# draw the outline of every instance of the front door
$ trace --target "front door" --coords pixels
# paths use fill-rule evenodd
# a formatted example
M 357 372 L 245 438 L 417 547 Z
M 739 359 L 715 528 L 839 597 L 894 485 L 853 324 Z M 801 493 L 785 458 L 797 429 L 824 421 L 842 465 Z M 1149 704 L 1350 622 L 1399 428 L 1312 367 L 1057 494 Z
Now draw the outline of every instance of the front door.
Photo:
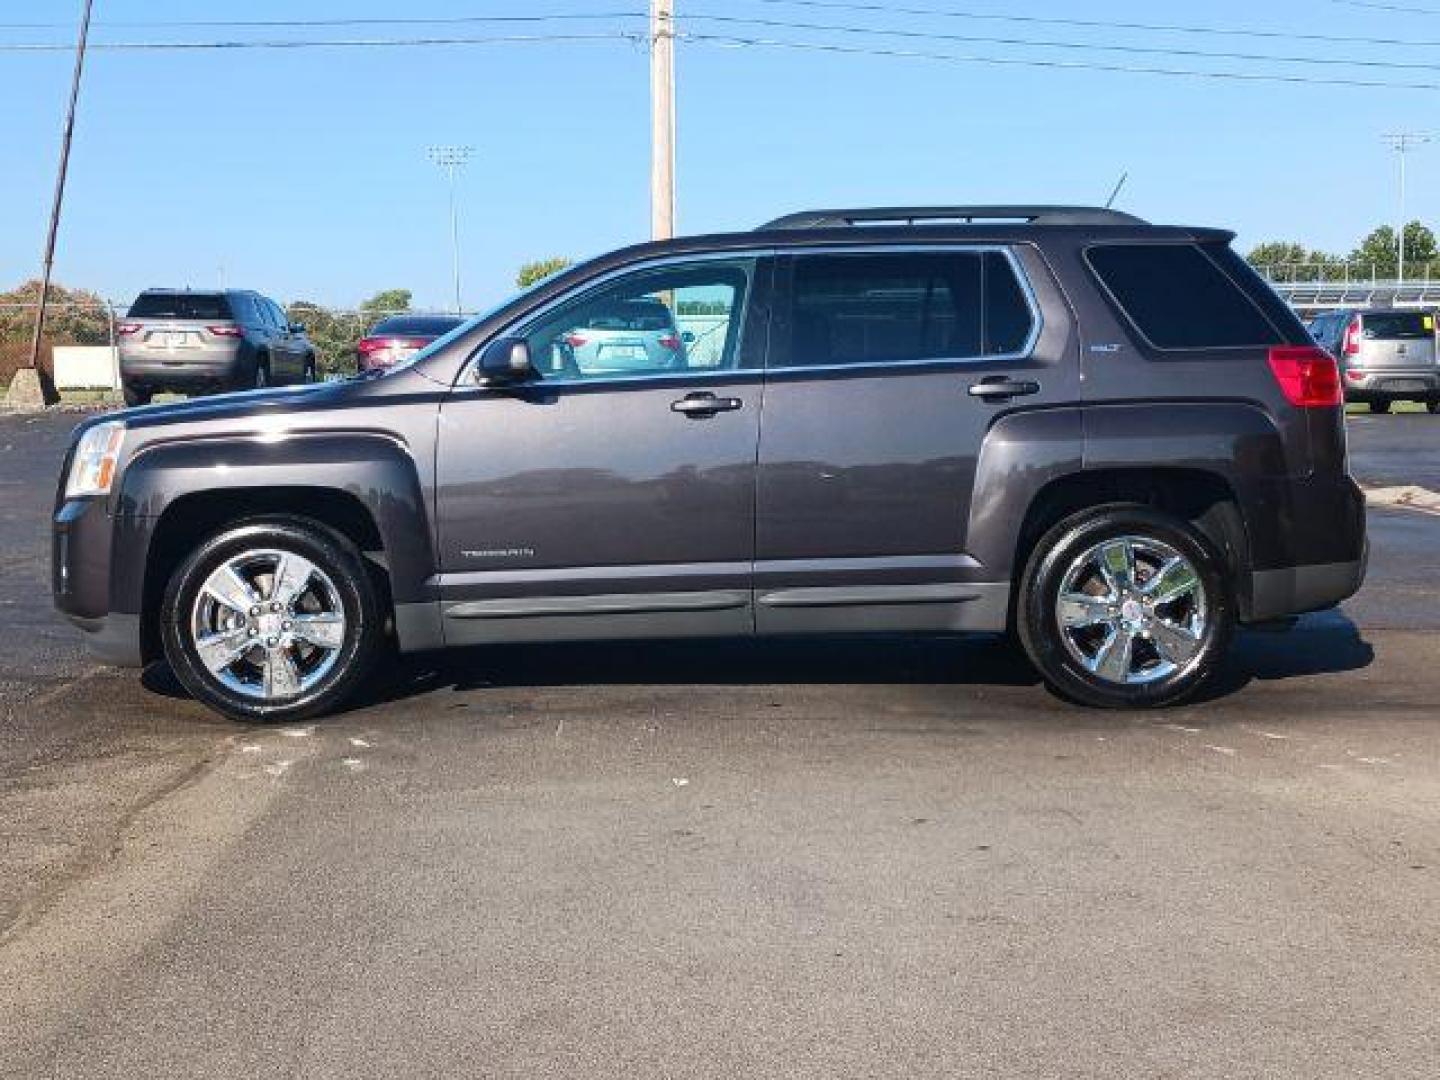
M 465 376 L 441 409 L 437 467 L 441 596 L 447 643 L 751 633 L 755 477 L 764 342 L 762 263 L 744 259 L 695 259 L 625 272 L 552 305 L 505 333 L 526 338 L 540 377 L 519 387 L 483 388 Z
M 1008 590 L 966 545 L 978 453 L 990 426 L 1012 410 L 1075 402 L 1079 388 L 1067 333 L 1044 333 L 1021 252 L 977 247 L 970 249 L 805 253 L 781 260 L 760 446 L 757 501 L 756 629 L 765 632 L 984 629 L 1003 626 Z

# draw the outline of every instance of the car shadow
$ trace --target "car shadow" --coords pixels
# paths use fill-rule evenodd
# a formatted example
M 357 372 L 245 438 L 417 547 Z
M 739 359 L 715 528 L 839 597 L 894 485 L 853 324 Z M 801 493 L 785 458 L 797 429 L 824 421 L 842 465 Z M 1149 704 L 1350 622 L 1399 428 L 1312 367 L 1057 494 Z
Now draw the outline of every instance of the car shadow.
M 1033 687 L 1041 681 L 1018 646 L 1000 636 L 933 637 L 889 635 L 838 638 L 712 639 L 508 645 L 463 648 L 403 656 L 392 655 L 343 711 L 410 699 L 440 690 L 465 692 L 491 688 L 538 688 L 639 685 L 876 685 L 893 684 Z M 1307 617 L 1288 632 L 1241 631 L 1217 677 L 1190 704 L 1227 698 L 1251 683 L 1359 670 L 1373 663 L 1374 650 L 1351 620 L 1337 611 Z M 142 675 L 143 686 L 155 694 L 182 699 L 189 696 L 163 662 L 150 665 Z

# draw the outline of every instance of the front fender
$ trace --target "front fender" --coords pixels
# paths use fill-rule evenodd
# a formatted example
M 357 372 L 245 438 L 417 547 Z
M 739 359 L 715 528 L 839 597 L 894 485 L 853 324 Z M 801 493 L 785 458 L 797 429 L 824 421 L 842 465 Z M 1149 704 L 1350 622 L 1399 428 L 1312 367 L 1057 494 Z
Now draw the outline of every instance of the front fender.
M 195 437 L 152 443 L 141 448 L 125 466 L 119 492 L 112 502 L 115 525 L 111 611 L 140 612 L 151 540 L 162 517 L 185 496 L 214 491 L 260 493 L 277 490 L 342 492 L 354 498 L 369 514 L 382 541 L 394 601 L 399 604 L 433 601 L 428 584 L 434 569 L 432 534 L 419 470 L 407 447 L 395 437 L 373 432 L 297 432 L 280 438 L 264 435 Z

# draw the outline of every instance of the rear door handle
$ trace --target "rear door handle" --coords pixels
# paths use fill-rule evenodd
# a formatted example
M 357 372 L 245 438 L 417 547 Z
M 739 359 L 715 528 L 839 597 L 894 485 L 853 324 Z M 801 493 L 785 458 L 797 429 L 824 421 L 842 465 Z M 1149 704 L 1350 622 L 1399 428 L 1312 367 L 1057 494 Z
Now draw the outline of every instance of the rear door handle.
M 709 392 L 696 392 L 670 403 L 671 411 L 695 418 L 705 418 L 721 412 L 740 410 L 744 403 L 738 398 L 720 398 Z
M 989 400 L 1001 400 L 1038 393 L 1041 388 L 1038 382 L 1030 380 L 1015 380 L 1002 376 L 992 376 L 971 385 L 968 389 L 968 394 L 973 397 Z

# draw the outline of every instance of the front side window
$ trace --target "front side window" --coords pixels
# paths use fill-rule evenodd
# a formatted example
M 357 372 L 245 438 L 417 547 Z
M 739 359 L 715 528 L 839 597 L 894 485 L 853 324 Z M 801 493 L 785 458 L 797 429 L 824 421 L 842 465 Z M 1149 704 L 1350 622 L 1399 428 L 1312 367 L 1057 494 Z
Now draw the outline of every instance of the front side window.
M 1034 317 L 1010 260 L 999 252 L 806 255 L 795 257 L 789 326 L 791 331 L 789 348 L 776 357 L 777 366 L 801 367 L 900 363 L 1010 355 L 1021 351 L 1033 332 Z
M 639 272 L 602 286 L 551 311 L 522 332 L 536 366 L 544 377 L 559 379 L 596 379 L 731 369 L 738 365 L 740 329 L 753 264 L 747 262 L 706 262 Z

